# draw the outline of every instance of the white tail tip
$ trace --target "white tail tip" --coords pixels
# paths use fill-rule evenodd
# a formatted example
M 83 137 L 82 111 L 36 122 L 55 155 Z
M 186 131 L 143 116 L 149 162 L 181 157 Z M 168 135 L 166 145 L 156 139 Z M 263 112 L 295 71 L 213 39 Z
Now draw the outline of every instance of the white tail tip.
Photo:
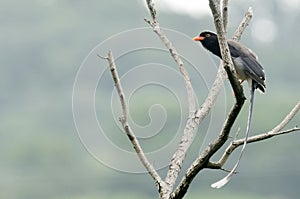
M 212 188 L 217 188 L 217 189 L 221 188 L 228 183 L 231 179 L 234 173 L 235 172 L 231 172 L 231 173 L 222 179 L 212 184 L 211 185 Z

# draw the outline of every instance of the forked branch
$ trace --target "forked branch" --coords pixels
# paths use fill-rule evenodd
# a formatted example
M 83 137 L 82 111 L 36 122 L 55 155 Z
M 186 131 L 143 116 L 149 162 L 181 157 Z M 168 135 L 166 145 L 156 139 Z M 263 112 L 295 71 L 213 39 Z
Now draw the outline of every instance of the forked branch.
M 124 130 L 135 150 L 139 158 L 143 165 L 154 180 L 157 186 L 161 199 L 182 199 L 194 178 L 199 172 L 205 168 L 218 169 L 225 170 L 221 168 L 234 150 L 239 146 L 243 144 L 244 139 L 235 140 L 231 142 L 218 162 L 211 162 L 210 159 L 225 143 L 228 139 L 230 131 L 245 101 L 243 90 L 236 76 L 233 66 L 225 35 L 228 21 L 228 0 L 223 0 L 222 9 L 221 11 L 220 0 L 209 0 L 210 7 L 212 11 L 220 45 L 223 62 L 220 66 L 215 81 L 212 86 L 206 99 L 198 109 L 196 106 L 196 99 L 189 75 L 179 54 L 171 42 L 164 33 L 159 25 L 156 11 L 152 0 L 146 0 L 147 5 L 151 16 L 151 20 L 145 19 L 169 51 L 175 62 L 178 66 L 184 80 L 188 98 L 189 114 L 185 128 L 180 142 L 171 160 L 170 165 L 165 179 L 163 181 L 153 166 L 148 160 L 143 151 L 133 131 L 128 124 L 128 109 L 125 96 L 122 87 L 114 61 L 112 52 L 108 52 L 108 57 L 104 58 L 108 60 L 112 77 L 116 87 L 117 92 L 119 96 L 122 110 L 122 114 L 120 121 Z M 194 161 L 186 172 L 183 178 L 174 191 L 175 184 L 182 167 L 182 165 L 188 150 L 193 142 L 196 130 L 199 125 L 208 114 L 213 106 L 222 87 L 225 74 L 225 70 L 235 95 L 236 101 L 227 117 L 219 136 L 207 146 L 203 153 Z M 300 108 L 300 100 L 289 115 L 277 126 L 269 132 L 255 136 L 250 137 L 248 140 L 249 143 L 267 139 L 278 135 L 285 134 L 300 130 L 300 128 L 296 127 L 285 131 L 281 131 L 285 126 L 296 114 Z M 234 34 L 233 39 L 238 41 L 249 22 L 252 16 L 252 10 L 250 7 L 248 11 Z
M 298 112 L 300 108 L 300 101 L 299 101 L 290 112 L 282 121 L 282 122 L 268 132 L 261 134 L 249 137 L 248 139 L 248 143 L 258 142 L 264 140 L 271 138 L 275 136 L 287 134 L 292 132 L 299 131 L 300 129 L 299 127 L 295 127 L 287 130 L 281 131 L 294 117 Z M 228 159 L 231 154 L 236 148 L 240 146 L 244 143 L 244 139 L 239 139 L 231 142 L 223 154 L 219 161 L 215 162 L 210 162 L 208 165 L 209 168 L 218 169 L 222 168 L 225 163 Z

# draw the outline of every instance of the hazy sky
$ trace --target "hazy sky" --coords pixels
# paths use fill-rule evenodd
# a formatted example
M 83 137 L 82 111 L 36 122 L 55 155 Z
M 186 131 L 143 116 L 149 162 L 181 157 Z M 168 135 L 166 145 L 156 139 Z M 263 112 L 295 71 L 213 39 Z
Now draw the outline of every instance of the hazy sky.
M 198 18 L 204 15 L 209 15 L 211 11 L 209 7 L 208 1 L 198 0 L 190 0 L 186 1 L 178 0 L 155 0 L 155 4 L 163 11 L 168 12 L 174 12 L 188 15 L 194 18 Z M 278 33 L 278 26 L 272 17 L 265 16 L 261 16 L 252 22 L 252 27 L 251 32 L 252 36 L 261 42 L 269 43 L 275 40 Z M 300 0 L 279 0 L 273 3 L 283 4 L 279 6 L 283 11 L 289 12 L 292 10 L 300 10 Z M 248 5 L 255 5 L 255 0 L 248 1 Z M 263 34 L 266 37 L 259 37 Z M 234 1 L 236 0 L 231 0 Z
M 158 4 L 163 10 L 174 11 L 179 13 L 183 13 L 189 15 L 193 17 L 197 17 L 210 13 L 208 2 L 209 1 L 197 0 L 190 0 L 186 1 L 178 0 L 155 0 L 156 4 Z M 300 9 L 300 0 L 280 0 L 277 2 L 282 2 L 283 5 L 281 7 L 288 10 L 291 9 Z M 247 2 L 249 2 L 255 4 L 255 1 L 258 1 L 256 0 L 251 0 Z

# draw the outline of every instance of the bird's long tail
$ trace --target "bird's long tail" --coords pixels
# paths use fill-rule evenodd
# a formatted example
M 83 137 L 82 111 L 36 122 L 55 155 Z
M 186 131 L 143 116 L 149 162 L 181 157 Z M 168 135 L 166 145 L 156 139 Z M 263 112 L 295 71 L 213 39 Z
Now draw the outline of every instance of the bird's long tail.
M 251 88 L 250 95 L 250 101 L 248 118 L 246 131 L 245 138 L 238 160 L 234 167 L 228 175 L 222 179 L 216 182 L 211 185 L 212 188 L 220 188 L 227 184 L 231 179 L 234 173 L 235 175 L 236 171 L 236 170 L 239 164 L 243 154 L 245 147 L 246 146 L 250 130 L 250 126 L 252 118 L 252 114 L 254 98 L 254 92 L 256 88 L 257 84 L 256 86 L 257 83 L 252 80 L 250 87 Z

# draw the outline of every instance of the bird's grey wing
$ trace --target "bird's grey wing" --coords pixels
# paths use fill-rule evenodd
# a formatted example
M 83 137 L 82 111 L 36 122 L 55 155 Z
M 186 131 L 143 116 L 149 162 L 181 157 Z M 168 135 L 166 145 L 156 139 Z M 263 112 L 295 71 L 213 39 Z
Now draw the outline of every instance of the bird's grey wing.
M 265 76 L 265 75 L 261 65 L 260 64 L 254 57 L 244 56 L 242 56 L 241 59 L 243 60 L 245 69 L 246 69 L 245 73 L 248 74 L 249 77 L 254 80 L 259 84 L 264 87 L 265 87 L 265 82 L 264 84 Z
M 243 67 L 245 71 L 244 72 L 248 77 L 254 80 L 263 87 L 265 87 L 265 82 L 264 84 L 265 76 L 262 65 L 258 62 L 257 57 L 251 50 L 241 44 L 237 42 L 232 40 L 228 40 L 228 44 L 231 55 L 234 58 L 239 58 L 242 60 L 244 67 Z

